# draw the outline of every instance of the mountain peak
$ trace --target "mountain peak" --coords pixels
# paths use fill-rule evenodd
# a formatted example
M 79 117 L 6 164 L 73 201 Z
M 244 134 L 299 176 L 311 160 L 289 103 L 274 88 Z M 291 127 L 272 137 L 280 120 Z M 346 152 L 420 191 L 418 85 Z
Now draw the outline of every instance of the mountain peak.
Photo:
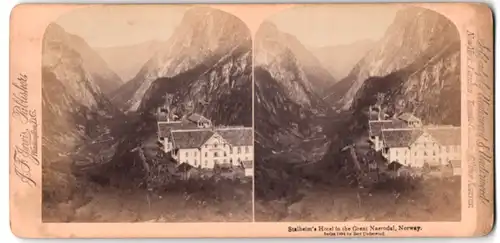
M 82 78 L 89 80 L 95 85 L 97 90 L 107 94 L 120 86 L 122 82 L 119 76 L 109 69 L 107 63 L 79 36 L 66 32 L 64 28 L 55 23 L 51 23 L 47 28 L 44 34 L 42 53 L 43 51 L 42 67 L 48 67 L 59 78 L 64 76 L 68 78 L 61 78 L 62 81 L 69 82 L 75 77 L 70 72 L 75 72 L 82 73 Z
M 115 94 L 113 100 L 131 111 L 136 111 L 139 107 L 142 98 L 154 80 L 161 78 L 170 78 L 187 71 L 199 65 L 211 66 L 213 61 L 219 59 L 230 52 L 237 47 L 244 46 L 251 49 L 251 36 L 250 31 L 245 24 L 238 18 L 233 15 L 223 11 L 207 7 L 193 7 L 186 11 L 183 18 L 170 38 L 162 46 L 142 67 L 135 77 L 120 91 Z

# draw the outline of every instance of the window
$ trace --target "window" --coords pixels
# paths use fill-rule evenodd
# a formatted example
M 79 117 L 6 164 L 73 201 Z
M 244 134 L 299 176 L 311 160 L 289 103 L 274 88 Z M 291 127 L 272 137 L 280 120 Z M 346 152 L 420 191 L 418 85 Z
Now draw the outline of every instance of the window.
M 193 152 L 195 157 L 196 155 L 197 157 L 197 152 L 196 151 Z
M 224 151 L 224 157 L 226 157 L 227 156 L 227 152 Z
M 214 164 L 218 164 L 218 160 L 215 159 L 214 162 Z
M 427 156 L 427 152 L 425 150 L 424 152 L 424 156 Z
M 195 158 L 194 163 L 194 165 L 197 166 L 197 160 Z
M 217 144 L 214 144 L 214 148 L 217 148 Z
M 205 157 L 209 156 L 208 155 L 207 151 L 206 153 L 205 151 Z
M 214 157 L 218 157 L 218 152 L 214 152 Z
M 238 154 L 241 154 L 241 147 L 238 147 L 238 152 L 237 150 Z
M 396 149 L 395 153 L 397 157 L 398 155 L 398 151 Z
M 231 148 L 229 150 L 230 155 L 231 154 L 233 153 L 233 152 Z
M 222 160 L 225 162 L 223 163 L 227 163 L 227 160 L 226 159 Z
M 205 145 L 205 148 L 208 148 L 208 145 Z
M 414 152 L 414 156 L 417 156 L 417 152 Z
M 449 152 L 449 147 L 447 145 L 446 150 L 446 152 Z
M 187 158 L 189 153 L 187 152 L 186 152 L 185 155 Z
M 433 151 L 433 155 L 435 156 L 436 155 L 436 151 Z
M 249 147 L 247 145 L 245 148 L 245 153 L 249 153 Z

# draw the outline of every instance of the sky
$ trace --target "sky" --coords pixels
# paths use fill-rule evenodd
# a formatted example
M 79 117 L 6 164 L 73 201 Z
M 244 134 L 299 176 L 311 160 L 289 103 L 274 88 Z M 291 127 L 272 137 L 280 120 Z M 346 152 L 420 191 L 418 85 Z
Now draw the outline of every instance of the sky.
M 339 45 L 350 44 L 356 41 L 368 39 L 375 40 L 379 40 L 384 34 L 389 25 L 393 22 L 396 13 L 401 7 L 394 5 L 381 5 L 383 4 L 371 5 L 367 4 L 363 6 L 357 4 L 355 7 L 344 5 L 320 5 L 300 7 L 296 7 L 280 12 L 269 18 L 280 30 L 296 36 L 300 42 L 307 46 L 312 47 L 334 46 Z
M 85 7 L 74 10 L 58 18 L 56 22 L 68 32 L 82 37 L 91 47 L 101 47 L 124 46 L 137 44 L 152 40 L 167 40 L 179 24 L 187 8 L 185 5 L 156 6 L 150 5 L 139 6 L 135 5 L 115 5 L 113 6 L 99 6 Z

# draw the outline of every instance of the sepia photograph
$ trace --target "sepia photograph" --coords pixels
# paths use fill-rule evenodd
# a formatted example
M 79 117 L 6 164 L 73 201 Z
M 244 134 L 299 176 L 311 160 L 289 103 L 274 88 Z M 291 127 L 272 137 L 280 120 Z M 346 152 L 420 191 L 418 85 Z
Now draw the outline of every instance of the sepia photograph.
M 253 220 L 253 170 L 252 49 L 251 33 L 243 21 L 232 14 L 211 7 L 191 5 L 83 5 L 58 17 L 45 30 L 42 43 L 42 181 L 42 222 L 247 222 Z
M 476 237 L 488 235 L 494 227 L 494 23 L 491 5 L 476 3 L 278 3 L 240 4 L 43 4 L 18 4 L 11 10 L 9 37 L 9 219 L 11 232 L 19 238 L 264 238 Z
M 426 221 L 456 222 L 461 220 L 462 197 L 461 180 L 462 173 L 461 150 L 461 89 L 460 36 L 455 24 L 442 14 L 429 9 L 404 5 L 381 4 L 377 5 L 303 5 L 276 12 L 261 24 L 254 38 L 254 66 L 255 182 L 255 221 L 307 222 Z

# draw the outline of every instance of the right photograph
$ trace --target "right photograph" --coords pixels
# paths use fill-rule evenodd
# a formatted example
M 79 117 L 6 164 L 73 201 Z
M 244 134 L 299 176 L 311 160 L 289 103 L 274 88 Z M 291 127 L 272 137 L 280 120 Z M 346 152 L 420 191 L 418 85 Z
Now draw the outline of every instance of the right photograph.
M 458 30 L 450 20 L 437 12 L 424 8 L 393 4 L 361 5 L 303 5 L 280 11 L 262 23 L 254 37 L 254 89 L 255 169 L 254 173 L 255 221 L 285 222 L 380 221 L 461 221 L 461 144 L 460 39 Z

